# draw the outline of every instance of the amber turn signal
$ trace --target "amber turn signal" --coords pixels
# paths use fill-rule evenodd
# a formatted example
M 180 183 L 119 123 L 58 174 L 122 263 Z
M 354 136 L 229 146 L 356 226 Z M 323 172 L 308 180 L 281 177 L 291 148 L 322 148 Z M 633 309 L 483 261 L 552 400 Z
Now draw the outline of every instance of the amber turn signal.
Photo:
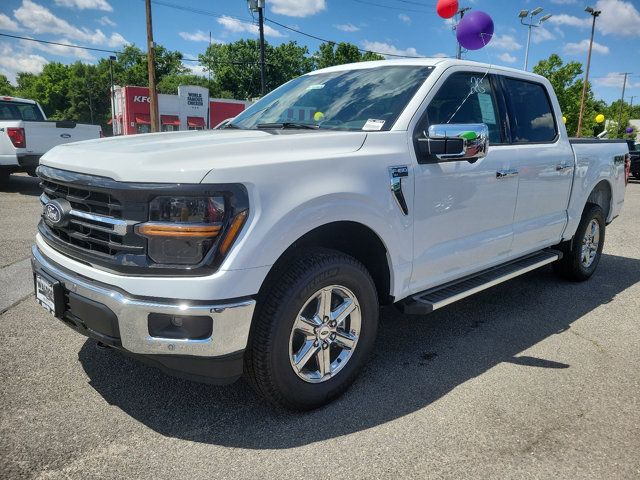
M 226 255 L 241 229 L 245 222 L 248 214 L 248 210 L 244 210 L 236 215 L 233 220 L 221 245 L 219 250 L 222 255 Z
M 220 232 L 222 226 L 216 225 L 191 225 L 169 224 L 158 224 L 148 223 L 138 226 L 138 233 L 148 237 L 192 237 L 205 238 L 216 237 Z

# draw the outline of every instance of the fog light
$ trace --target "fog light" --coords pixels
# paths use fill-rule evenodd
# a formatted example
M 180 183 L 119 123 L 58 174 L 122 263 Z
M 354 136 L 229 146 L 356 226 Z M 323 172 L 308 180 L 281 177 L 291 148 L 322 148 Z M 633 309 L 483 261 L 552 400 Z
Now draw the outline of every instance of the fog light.
M 156 313 L 151 313 L 148 317 L 148 326 L 149 334 L 153 337 L 172 339 L 195 340 L 201 340 L 210 338 L 212 333 L 213 319 L 208 316 L 194 316 L 172 315 Z

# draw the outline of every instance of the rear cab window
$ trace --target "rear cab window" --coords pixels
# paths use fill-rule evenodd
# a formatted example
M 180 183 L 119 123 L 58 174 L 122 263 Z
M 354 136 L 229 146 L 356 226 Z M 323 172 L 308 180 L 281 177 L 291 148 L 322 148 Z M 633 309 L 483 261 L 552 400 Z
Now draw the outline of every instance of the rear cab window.
M 36 104 L 8 101 L 2 100 L 0 103 L 0 120 L 13 120 L 36 121 L 45 121 L 41 111 Z
M 502 77 L 505 96 L 509 105 L 512 141 L 516 144 L 531 143 L 543 143 L 554 142 L 558 135 L 558 131 L 555 116 L 547 90 L 542 84 L 509 77 Z

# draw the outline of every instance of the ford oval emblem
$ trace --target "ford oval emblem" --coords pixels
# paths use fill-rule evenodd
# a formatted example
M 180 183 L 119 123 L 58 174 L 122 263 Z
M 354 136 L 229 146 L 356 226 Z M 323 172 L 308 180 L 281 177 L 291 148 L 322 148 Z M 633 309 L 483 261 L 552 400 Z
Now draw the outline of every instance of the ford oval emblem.
M 67 139 L 67 138 L 71 138 L 71 135 L 67 133 L 62 133 L 64 134 L 60 134 L 60 137 Z
M 51 202 L 46 204 L 44 213 L 47 220 L 52 224 L 56 225 L 62 223 L 63 210 L 57 203 Z

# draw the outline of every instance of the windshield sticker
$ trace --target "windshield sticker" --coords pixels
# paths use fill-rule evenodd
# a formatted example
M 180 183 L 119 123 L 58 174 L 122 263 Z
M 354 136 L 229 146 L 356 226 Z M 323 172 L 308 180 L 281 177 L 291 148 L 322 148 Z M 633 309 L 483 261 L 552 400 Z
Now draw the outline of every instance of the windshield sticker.
M 316 90 L 323 89 L 325 85 L 323 84 L 315 84 L 308 86 L 306 89 L 307 91 L 312 90 Z
M 479 93 L 478 96 L 479 107 L 480 107 L 482 118 L 482 122 L 488 124 L 497 124 L 495 112 L 491 95 L 487 93 Z
M 368 119 L 364 126 L 362 128 L 363 131 L 378 131 L 382 129 L 385 123 L 385 121 L 384 120 L 372 119 Z

